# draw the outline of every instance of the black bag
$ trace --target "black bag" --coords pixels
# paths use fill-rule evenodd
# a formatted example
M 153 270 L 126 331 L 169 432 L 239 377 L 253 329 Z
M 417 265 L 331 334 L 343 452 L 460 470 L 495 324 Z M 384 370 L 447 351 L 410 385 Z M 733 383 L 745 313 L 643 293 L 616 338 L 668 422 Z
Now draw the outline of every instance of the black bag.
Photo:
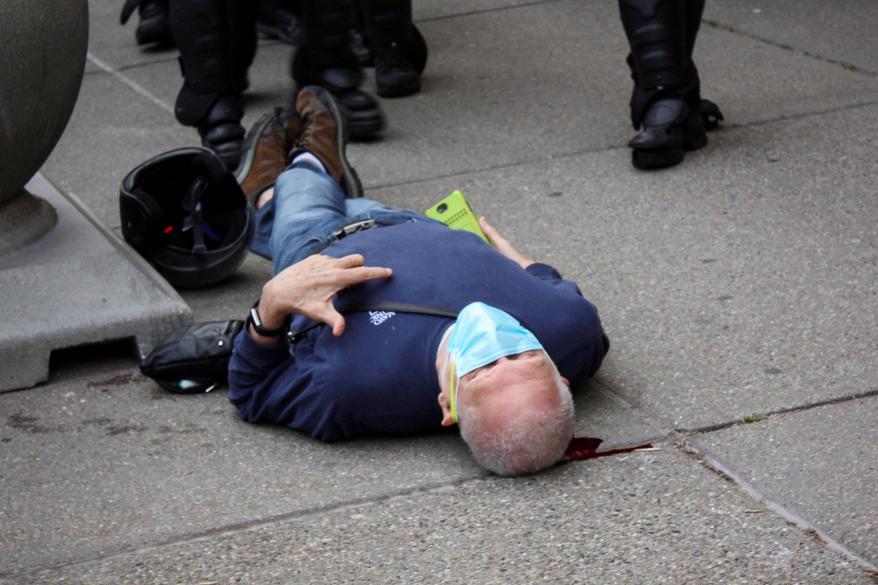
M 218 321 L 195 324 L 175 332 L 158 344 L 140 363 L 140 372 L 154 380 L 167 391 L 180 394 L 188 394 L 209 392 L 227 381 L 229 363 L 232 353 L 234 338 L 243 330 L 244 322 L 240 320 Z

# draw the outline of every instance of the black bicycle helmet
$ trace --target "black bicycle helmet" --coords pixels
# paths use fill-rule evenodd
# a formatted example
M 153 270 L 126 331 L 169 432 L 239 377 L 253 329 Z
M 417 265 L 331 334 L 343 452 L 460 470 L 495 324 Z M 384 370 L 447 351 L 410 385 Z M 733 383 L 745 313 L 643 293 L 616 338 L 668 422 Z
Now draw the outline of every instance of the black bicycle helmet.
M 184 288 L 208 287 L 232 274 L 244 260 L 253 228 L 248 203 L 238 183 L 219 158 L 211 151 L 202 147 L 183 147 L 161 154 L 139 165 L 123 179 L 120 190 L 120 211 L 123 235 L 126 241 L 146 259 L 174 286 Z

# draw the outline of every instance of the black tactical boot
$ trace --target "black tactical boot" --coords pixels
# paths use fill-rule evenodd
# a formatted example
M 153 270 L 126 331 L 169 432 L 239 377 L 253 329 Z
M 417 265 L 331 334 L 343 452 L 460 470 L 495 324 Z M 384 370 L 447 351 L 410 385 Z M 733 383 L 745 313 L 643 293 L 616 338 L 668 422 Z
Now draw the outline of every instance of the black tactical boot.
M 139 11 L 139 23 L 135 32 L 136 41 L 138 45 L 154 45 L 158 48 L 174 46 L 174 38 L 172 34 L 168 18 L 169 0 L 127 0 L 120 16 L 120 24 L 125 25 L 136 7 Z
M 244 143 L 245 131 L 241 124 L 243 109 L 240 96 L 232 95 L 222 95 L 217 99 L 197 126 L 198 133 L 204 146 L 214 151 L 221 160 L 225 163 L 228 170 L 233 171 L 237 168 L 241 157 Z
M 368 37 L 363 24 L 359 22 L 350 30 L 349 43 L 351 51 L 360 67 L 374 67 L 374 57 L 368 45 Z
M 705 128 L 714 128 L 723 117 L 716 105 L 700 98 L 700 85 L 697 70 L 691 57 L 704 5 L 704 0 L 619 0 L 620 12 L 631 49 L 628 62 L 635 85 L 631 100 L 631 114 L 633 127 L 641 131 L 628 143 L 632 150 L 632 164 L 639 169 L 659 169 L 675 165 L 683 160 L 685 151 L 701 149 L 707 142 Z
M 409 95 L 419 92 L 421 88 L 420 77 L 419 73 L 406 54 L 398 45 L 388 47 L 375 50 L 375 78 L 377 94 L 382 97 L 400 97 Z
M 176 100 L 175 113 L 178 120 L 184 125 L 196 127 L 204 145 L 215 151 L 231 170 L 235 169 L 240 158 L 245 132 L 240 123 L 243 115 L 242 94 L 247 86 L 247 72 L 256 51 L 255 4 L 243 2 L 230 3 L 223 0 L 171 0 L 172 27 L 180 52 L 180 64 L 184 82 Z
M 256 22 L 257 32 L 269 38 L 275 38 L 288 45 L 297 46 L 304 42 L 304 32 L 301 21 L 297 16 L 294 9 L 295 2 L 287 0 L 260 0 Z
M 306 32 L 306 43 L 297 50 L 293 58 L 292 73 L 296 88 L 293 95 L 294 104 L 299 89 L 309 85 L 316 85 L 328 89 L 339 103 L 346 119 L 348 131 L 352 139 L 366 139 L 381 131 L 384 126 L 384 117 L 377 101 L 373 97 L 359 89 L 363 79 L 362 71 L 351 50 L 349 42 L 351 29 L 354 21 L 354 6 L 352 0 L 303 0 L 301 4 Z
M 363 0 L 362 5 L 371 52 L 374 57 L 376 87 L 378 95 L 384 97 L 397 97 L 417 93 L 421 89 L 420 76 L 426 62 L 426 44 L 412 22 L 412 11 L 411 0 Z

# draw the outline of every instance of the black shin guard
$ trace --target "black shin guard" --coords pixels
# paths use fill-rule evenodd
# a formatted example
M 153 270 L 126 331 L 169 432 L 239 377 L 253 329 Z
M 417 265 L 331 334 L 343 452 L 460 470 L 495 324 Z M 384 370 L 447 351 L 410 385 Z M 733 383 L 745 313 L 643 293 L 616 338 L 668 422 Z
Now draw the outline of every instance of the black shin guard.
M 390 47 L 394 45 L 406 45 L 411 43 L 413 32 L 411 0 L 361 0 L 365 23 L 372 50 Z
M 238 162 L 243 144 L 244 130 L 240 124 L 243 114 L 241 95 L 247 86 L 247 71 L 255 55 L 257 41 L 255 27 L 256 4 L 242 0 L 171 0 L 171 25 L 180 53 L 179 61 L 184 80 L 175 105 L 175 115 L 180 123 L 197 128 L 203 144 L 217 153 L 230 169 L 234 169 Z
M 683 84 L 686 66 L 689 60 L 686 49 L 684 0 L 619 0 L 622 21 L 631 49 L 631 60 L 635 70 L 638 85 L 644 89 L 650 90 Z
M 309 59 L 315 68 L 343 67 L 358 69 L 359 67 L 350 49 L 349 42 L 350 31 L 354 24 L 354 4 L 352 0 L 304 0 L 300 3 L 305 30 L 305 45 L 308 49 Z
M 620 12 L 631 50 L 627 60 L 634 84 L 631 100 L 631 117 L 634 128 L 642 131 L 628 143 L 633 150 L 632 161 L 635 167 L 643 169 L 657 169 L 674 165 L 682 161 L 685 151 L 699 149 L 707 143 L 705 127 L 709 121 L 712 128 L 723 116 L 713 103 L 709 101 L 708 122 L 703 119 L 699 77 L 692 56 L 705 0 L 619 0 Z
M 383 97 L 406 96 L 417 92 L 421 89 L 420 76 L 426 62 L 426 44 L 412 23 L 412 7 L 411 0 L 362 0 L 365 21 L 375 65 L 375 78 L 377 93 Z
M 686 46 L 687 54 L 691 60 L 697 36 L 699 30 L 705 5 L 705 0 L 685 0 L 685 16 Z
M 255 22 L 255 8 L 253 4 L 240 0 L 171 0 L 171 25 L 180 53 L 179 62 L 184 79 L 184 83 L 177 97 L 175 111 L 178 121 L 187 126 L 198 126 L 220 95 L 240 95 L 247 87 L 247 71 L 255 55 L 256 45 Z

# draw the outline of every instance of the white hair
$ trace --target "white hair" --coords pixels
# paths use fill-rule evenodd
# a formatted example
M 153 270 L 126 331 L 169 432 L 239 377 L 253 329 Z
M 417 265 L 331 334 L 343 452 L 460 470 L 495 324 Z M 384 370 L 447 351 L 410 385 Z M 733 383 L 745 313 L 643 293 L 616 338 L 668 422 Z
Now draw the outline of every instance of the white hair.
M 570 390 L 556 370 L 556 384 L 560 400 L 554 407 L 520 412 L 505 423 L 502 429 L 496 430 L 488 427 L 479 413 L 459 403 L 458 409 L 459 425 L 462 437 L 469 447 L 475 459 L 481 466 L 498 475 L 505 476 L 531 474 L 551 466 L 561 459 L 573 435 L 574 407 Z

